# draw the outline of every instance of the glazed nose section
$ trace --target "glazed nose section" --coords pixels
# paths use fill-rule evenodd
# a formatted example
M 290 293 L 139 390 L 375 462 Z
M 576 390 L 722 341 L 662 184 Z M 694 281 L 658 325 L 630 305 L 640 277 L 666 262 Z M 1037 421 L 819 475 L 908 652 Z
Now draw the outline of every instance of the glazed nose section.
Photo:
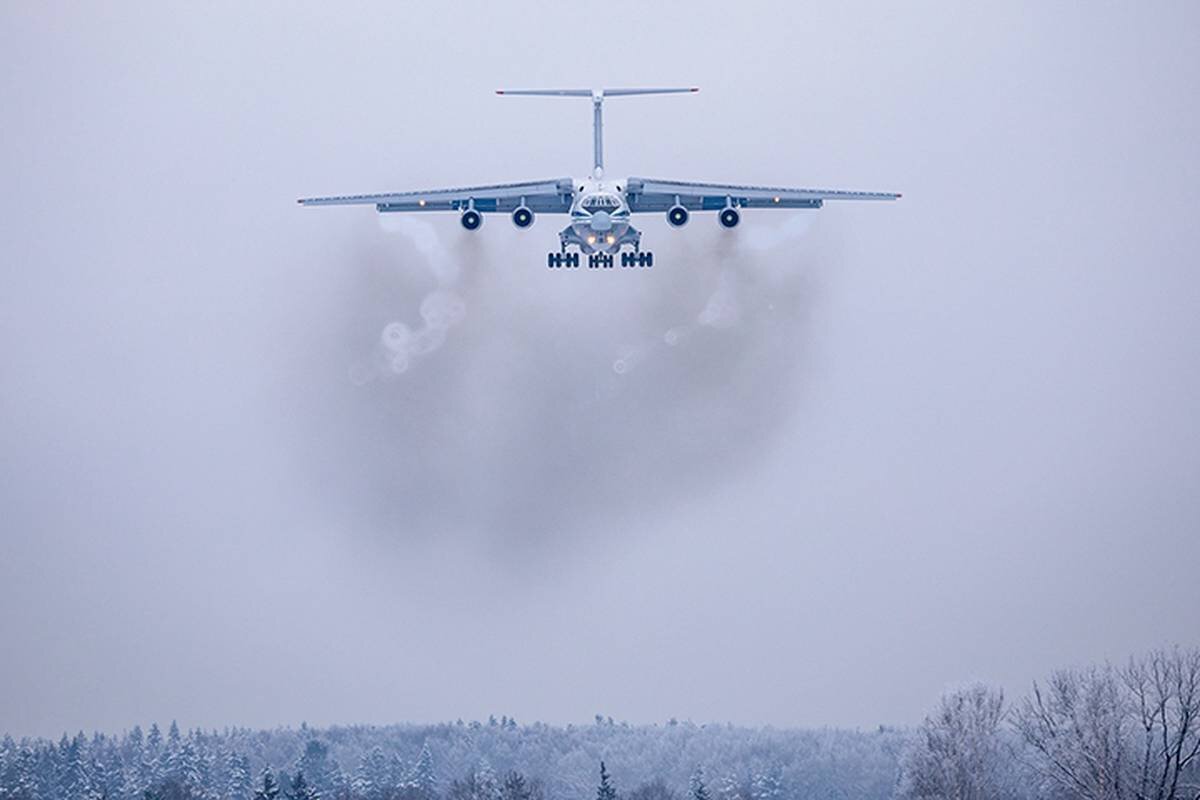
M 612 223 L 611 218 L 608 212 L 598 211 L 592 214 L 590 221 L 590 226 L 593 231 L 600 232 L 606 232 L 612 228 Z

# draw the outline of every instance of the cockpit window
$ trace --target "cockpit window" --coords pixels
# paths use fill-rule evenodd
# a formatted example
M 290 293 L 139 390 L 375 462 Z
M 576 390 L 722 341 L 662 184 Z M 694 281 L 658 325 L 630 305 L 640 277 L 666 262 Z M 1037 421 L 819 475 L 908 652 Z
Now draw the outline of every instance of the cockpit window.
M 581 203 L 581 207 L 592 212 L 604 210 L 613 210 L 621 207 L 621 200 L 615 195 L 607 194 L 596 194 L 584 198 Z

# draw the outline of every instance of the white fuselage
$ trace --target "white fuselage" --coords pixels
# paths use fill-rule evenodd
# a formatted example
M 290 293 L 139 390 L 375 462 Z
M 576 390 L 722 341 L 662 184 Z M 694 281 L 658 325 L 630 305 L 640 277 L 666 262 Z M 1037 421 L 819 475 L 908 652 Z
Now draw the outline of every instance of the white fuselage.
M 570 211 L 571 224 L 559 234 L 564 248 L 575 244 L 584 255 L 599 253 L 613 254 L 619 252 L 623 245 L 632 245 L 636 250 L 641 234 L 630 226 L 630 209 L 624 192 L 625 180 L 605 180 L 594 177 L 576 179 L 574 186 L 575 190 Z

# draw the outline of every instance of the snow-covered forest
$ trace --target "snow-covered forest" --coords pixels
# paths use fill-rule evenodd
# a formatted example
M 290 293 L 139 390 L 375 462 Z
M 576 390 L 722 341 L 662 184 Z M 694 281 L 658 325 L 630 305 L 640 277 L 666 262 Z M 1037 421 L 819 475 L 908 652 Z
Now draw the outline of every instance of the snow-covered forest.
M 597 715 L 593 724 L 575 726 L 523 725 L 506 716 L 476 722 L 418 726 L 189 730 L 136 727 L 120 735 L 64 736 L 58 741 L 4 738 L 0 746 L 0 800 L 315 800 L 756 800 L 790 800 L 794 798 L 972 798 L 976 800 L 1194 800 L 1200 797 L 1200 650 L 1158 650 L 1123 664 L 1059 670 L 1011 704 L 997 688 L 975 683 L 949 692 L 916 729 L 879 728 L 871 731 L 762 729 L 683 722 L 634 726 Z
M 674 722 L 651 726 L 632 726 L 601 717 L 584 726 L 523 725 L 503 715 L 483 721 L 426 726 L 346 727 L 261 730 L 181 731 L 176 725 L 137 727 L 121 735 L 64 736 L 60 741 L 4 739 L 0 749 L 0 799 L 19 800 L 135 799 L 146 797 L 250 799 L 263 789 L 264 769 L 285 798 L 302 773 L 306 796 L 382 800 L 562 800 L 594 797 L 602 758 L 607 764 L 615 791 L 630 800 L 666 800 L 686 794 L 699 766 L 712 800 L 764 800 L 787 796 L 885 798 L 893 793 L 904 734 L 888 729 L 860 732 L 835 730 L 789 731 Z

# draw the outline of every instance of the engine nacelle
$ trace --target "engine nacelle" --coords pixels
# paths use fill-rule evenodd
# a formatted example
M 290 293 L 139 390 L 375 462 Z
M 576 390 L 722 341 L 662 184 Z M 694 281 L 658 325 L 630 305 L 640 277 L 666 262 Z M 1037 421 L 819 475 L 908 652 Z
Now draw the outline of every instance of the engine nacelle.
M 520 206 L 513 211 L 511 217 L 513 223 L 517 228 L 524 229 L 532 225 L 535 216 L 531 209 L 525 206 Z
M 473 231 L 479 228 L 483 222 L 482 215 L 472 207 L 461 214 L 460 221 L 462 227 L 468 230 Z
M 725 208 L 719 213 L 718 218 L 721 225 L 726 228 L 734 228 L 740 223 L 740 213 L 731 206 Z
M 667 211 L 667 221 L 674 227 L 681 227 L 687 224 L 690 215 L 687 209 L 681 205 L 674 205 Z

